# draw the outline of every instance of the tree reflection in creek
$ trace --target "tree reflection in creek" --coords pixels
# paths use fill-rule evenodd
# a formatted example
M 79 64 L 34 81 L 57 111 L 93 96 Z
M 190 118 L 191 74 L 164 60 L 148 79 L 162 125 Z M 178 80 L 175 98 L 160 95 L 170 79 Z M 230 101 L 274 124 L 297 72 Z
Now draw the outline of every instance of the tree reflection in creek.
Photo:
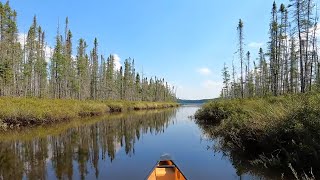
M 114 116 L 109 116 L 100 121 L 86 124 L 82 120 L 81 124 L 64 130 L 56 135 L 38 136 L 35 135 L 31 138 L 24 139 L 26 130 L 18 134 L 14 133 L 15 138 L 8 140 L 1 139 L 0 144 L 0 179 L 20 179 L 24 178 L 31 179 L 48 179 L 49 163 L 51 165 L 57 179 L 72 179 L 76 169 L 83 180 L 89 172 L 88 167 L 94 167 L 95 175 L 98 179 L 99 173 L 99 160 L 112 162 L 115 158 L 117 151 L 123 148 L 128 156 L 132 156 L 135 152 L 134 144 L 140 139 L 142 135 L 148 133 L 155 134 L 162 133 L 170 125 L 170 118 L 177 112 L 173 109 L 169 110 L 133 112 L 134 113 L 122 114 Z M 59 127 L 50 127 L 47 132 L 51 132 L 50 128 L 54 128 L 59 129 Z M 7 133 L 6 136 L 13 136 L 13 134 Z M 33 134 L 37 134 L 35 131 Z
M 243 145 L 239 143 L 238 147 L 224 139 L 220 134 L 219 130 L 216 125 L 213 125 L 209 123 L 195 120 L 196 123 L 202 131 L 203 135 L 207 141 L 212 142 L 212 146 L 208 146 L 207 150 L 222 153 L 224 157 L 228 159 L 235 169 L 237 174 L 240 178 L 240 180 L 242 176 L 250 176 L 250 180 L 254 177 L 257 179 L 276 179 L 287 180 L 295 179 L 294 175 L 292 171 L 288 166 L 289 165 L 282 162 L 279 155 L 280 149 L 274 150 L 270 158 L 267 153 L 262 152 L 261 154 L 257 153 L 258 152 L 257 148 Z M 319 172 L 313 171 L 312 173 L 317 176 Z M 307 170 L 304 175 L 309 175 Z M 309 167 L 313 167 L 310 164 Z

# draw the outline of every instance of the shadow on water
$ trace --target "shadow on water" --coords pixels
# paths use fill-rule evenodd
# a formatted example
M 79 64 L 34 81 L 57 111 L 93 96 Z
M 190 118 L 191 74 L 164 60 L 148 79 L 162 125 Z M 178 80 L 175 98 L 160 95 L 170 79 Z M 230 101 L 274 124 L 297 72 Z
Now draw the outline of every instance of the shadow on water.
M 281 154 L 281 151 L 290 151 L 283 149 L 274 149 L 272 153 L 265 153 L 264 150 L 259 149 L 252 144 L 243 144 L 239 147 L 226 140 L 217 133 L 216 129 L 219 124 L 211 124 L 204 121 L 199 121 L 195 120 L 196 124 L 198 125 L 202 132 L 205 137 L 212 142 L 212 146 L 208 147 L 208 150 L 217 153 L 217 152 L 222 153 L 224 157 L 228 158 L 230 162 L 236 170 L 237 175 L 241 176 L 246 175 L 257 177 L 257 179 L 289 179 L 287 180 L 296 179 L 294 173 L 298 174 L 296 170 L 288 168 L 288 163 L 285 163 Z M 320 162 L 318 162 L 318 166 L 312 166 L 315 164 L 303 164 L 303 166 L 309 167 L 309 171 L 304 171 L 301 176 L 305 176 L 306 179 L 313 179 L 309 177 L 320 175 L 318 171 L 314 171 L 315 169 L 317 170 L 320 165 Z M 308 156 L 311 154 L 299 154 L 302 156 Z M 313 169 L 312 173 L 312 167 L 318 167 Z
M 9 132 L 0 134 L 0 179 L 57 179 L 85 179 L 89 171 L 94 171 L 94 176 L 98 179 L 100 170 L 99 167 L 99 161 L 108 161 L 111 163 L 116 157 L 117 151 L 123 148 L 125 152 L 129 157 L 135 154 L 135 143 L 140 139 L 143 134 L 156 134 L 163 133 L 165 129 L 169 126 L 170 118 L 176 114 L 175 108 L 170 110 L 133 112 L 125 114 L 111 115 L 94 119 L 82 120 L 76 120 L 68 123 L 60 124 L 49 127 L 39 127 L 28 130 L 22 130 L 18 132 Z

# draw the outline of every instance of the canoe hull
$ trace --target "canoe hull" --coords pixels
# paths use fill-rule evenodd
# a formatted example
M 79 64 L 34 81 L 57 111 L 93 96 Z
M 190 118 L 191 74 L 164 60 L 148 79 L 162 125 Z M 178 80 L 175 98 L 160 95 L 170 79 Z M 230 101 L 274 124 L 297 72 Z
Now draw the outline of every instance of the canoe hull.
M 186 180 L 185 176 L 184 176 L 180 170 L 172 160 L 160 160 L 152 171 L 150 175 L 148 176 L 147 180 Z

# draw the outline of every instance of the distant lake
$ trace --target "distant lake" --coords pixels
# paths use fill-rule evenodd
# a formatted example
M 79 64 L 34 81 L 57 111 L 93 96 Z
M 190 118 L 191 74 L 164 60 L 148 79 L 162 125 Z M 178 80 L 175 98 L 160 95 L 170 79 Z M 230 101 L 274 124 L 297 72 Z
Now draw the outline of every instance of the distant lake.
M 179 103 L 183 105 L 201 105 L 207 102 L 213 100 L 211 99 L 207 99 L 193 100 L 188 100 L 178 99 L 178 103 Z

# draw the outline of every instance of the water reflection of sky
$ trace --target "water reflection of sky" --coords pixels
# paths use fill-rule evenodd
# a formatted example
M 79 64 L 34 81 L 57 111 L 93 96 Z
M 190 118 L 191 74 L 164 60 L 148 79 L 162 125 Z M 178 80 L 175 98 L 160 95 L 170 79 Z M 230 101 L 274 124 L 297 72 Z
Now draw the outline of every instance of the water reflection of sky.
M 81 179 L 80 165 L 77 159 L 78 153 L 82 147 L 80 141 L 86 141 L 88 147 L 84 157 L 86 169 L 84 179 L 144 179 L 162 154 L 169 153 L 188 179 L 194 179 L 198 180 L 203 179 L 239 179 L 234 168 L 228 158 L 221 153 L 209 149 L 214 143 L 205 137 L 199 128 L 189 116 L 193 115 L 199 106 L 180 107 L 176 112 L 163 112 L 149 113 L 136 116 L 134 115 L 119 119 L 105 120 L 92 125 L 70 129 L 66 132 L 61 133 L 58 137 L 52 136 L 48 136 L 47 155 L 44 159 L 46 165 L 45 172 L 47 179 L 57 179 L 57 166 L 64 179 L 71 175 L 72 179 Z M 64 145 L 58 146 L 54 149 L 53 145 L 61 141 L 66 142 Z M 241 179 L 252 179 L 255 177 L 243 175 Z M 110 152 L 104 151 L 108 146 L 112 147 Z M 114 159 L 111 161 L 110 153 L 114 152 Z M 111 142 L 106 143 L 107 137 L 112 138 Z M 24 179 L 26 178 L 29 172 L 25 172 Z M 36 137 L 32 142 L 37 144 Z M 68 156 L 72 156 L 70 162 Z M 54 165 L 54 161 L 59 164 Z M 126 144 L 130 147 L 125 148 Z M 44 167 L 35 167 L 39 169 Z
M 148 173 L 154 165 L 161 154 L 170 153 L 180 168 L 189 179 L 237 179 L 239 178 L 230 162 L 219 153 L 215 153 L 207 150 L 207 146 L 211 146 L 213 142 L 204 142 L 200 140 L 202 134 L 197 125 L 187 117 L 194 114 L 198 107 L 183 107 L 178 110 L 176 116 L 172 117 L 170 121 L 174 121 L 165 131 L 164 133 L 155 135 L 153 134 L 144 134 L 140 140 L 135 145 L 135 154 L 130 157 L 126 155 L 125 151 L 122 148 L 117 155 L 115 160 L 112 164 L 108 163 L 105 163 L 100 166 L 100 169 L 105 169 L 105 173 L 102 173 L 101 179 L 124 179 L 128 178 L 133 179 L 143 179 Z

